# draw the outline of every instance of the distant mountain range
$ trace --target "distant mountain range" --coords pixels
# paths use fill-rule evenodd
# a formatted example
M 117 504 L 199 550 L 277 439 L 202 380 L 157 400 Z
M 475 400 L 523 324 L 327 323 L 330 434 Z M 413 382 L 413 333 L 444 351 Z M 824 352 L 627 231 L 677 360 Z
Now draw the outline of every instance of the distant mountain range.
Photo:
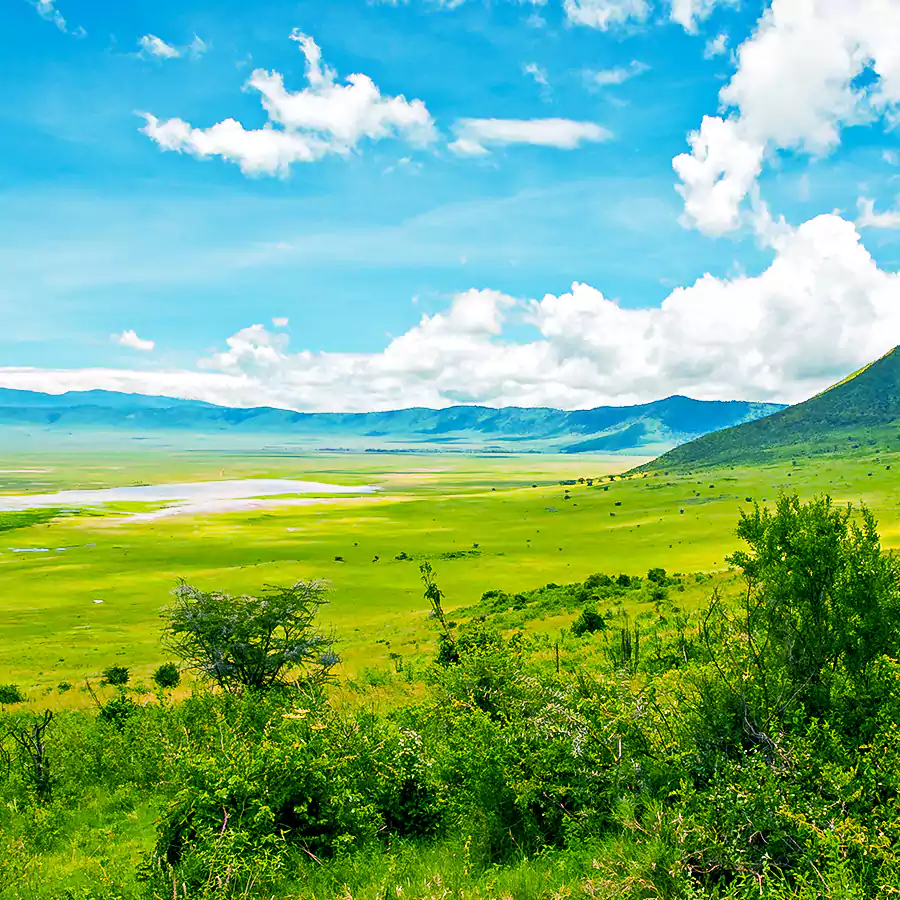
M 4 432 L 37 436 L 44 434 L 121 432 L 131 434 L 191 433 L 275 436 L 320 449 L 384 450 L 436 448 L 451 449 L 490 449 L 655 454 L 713 431 L 760 418 L 785 408 L 780 404 L 737 401 L 700 401 L 678 396 L 642 405 L 571 411 L 543 408 L 459 406 L 436 410 L 421 408 L 369 413 L 303 413 L 265 407 L 249 409 L 224 407 L 202 402 L 101 391 L 73 392 L 57 395 L 0 388 L 0 442 Z
M 878 449 L 883 451 L 900 452 L 900 346 L 811 399 L 784 409 L 772 415 L 712 433 L 677 447 L 637 471 L 653 471 L 661 469 L 683 470 L 718 466 L 777 461 L 787 455 L 802 456 Z

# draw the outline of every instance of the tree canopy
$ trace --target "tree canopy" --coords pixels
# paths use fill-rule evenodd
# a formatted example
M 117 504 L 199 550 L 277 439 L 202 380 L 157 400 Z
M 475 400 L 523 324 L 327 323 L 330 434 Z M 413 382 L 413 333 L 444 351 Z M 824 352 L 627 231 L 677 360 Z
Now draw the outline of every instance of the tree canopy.
M 316 615 L 328 596 L 326 586 L 320 581 L 300 581 L 288 587 L 268 586 L 257 596 L 235 596 L 219 591 L 207 592 L 183 582 L 175 591 L 175 603 L 164 611 L 167 646 L 182 659 L 187 667 L 213 680 L 224 690 L 235 693 L 245 690 L 265 690 L 278 685 L 297 684 L 314 685 L 325 680 L 339 661 L 332 638 L 322 633 L 315 625 Z

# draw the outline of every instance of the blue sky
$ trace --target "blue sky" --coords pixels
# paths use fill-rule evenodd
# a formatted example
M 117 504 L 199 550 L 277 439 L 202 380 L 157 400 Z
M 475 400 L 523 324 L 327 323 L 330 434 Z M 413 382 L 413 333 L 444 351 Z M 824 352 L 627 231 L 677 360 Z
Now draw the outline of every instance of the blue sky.
M 1 13 L 7 45 L 0 76 L 0 384 L 53 391 L 98 387 L 183 395 L 241 405 L 263 402 L 303 409 L 354 409 L 467 402 L 578 407 L 647 400 L 677 392 L 698 396 L 796 400 L 898 342 L 897 133 L 892 129 L 899 92 L 890 38 L 900 26 L 875 0 L 811 0 L 802 16 L 798 4 L 696 0 L 494 0 L 378 2 L 355 0 L 241 3 L 230 0 L 112 4 L 91 0 L 10 0 Z M 360 73 L 369 91 L 348 92 L 346 78 Z M 240 123 L 238 137 L 209 129 L 229 120 Z M 275 138 L 289 155 L 270 165 Z M 703 116 L 723 122 L 706 134 Z M 691 150 L 691 132 L 709 145 Z

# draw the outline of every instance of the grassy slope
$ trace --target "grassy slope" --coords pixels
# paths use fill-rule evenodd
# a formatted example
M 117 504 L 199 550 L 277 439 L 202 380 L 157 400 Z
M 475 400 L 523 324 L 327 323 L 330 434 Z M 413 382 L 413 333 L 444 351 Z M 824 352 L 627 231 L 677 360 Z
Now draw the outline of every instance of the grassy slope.
M 810 456 L 826 454 L 851 455 L 857 449 L 869 454 L 876 449 L 893 452 L 900 448 L 900 347 L 813 398 L 767 417 L 705 436 L 675 449 L 642 467 L 640 471 L 703 468 L 723 465 L 752 463 L 795 456 Z
M 641 573 L 659 564 L 671 571 L 714 571 L 723 568 L 725 555 L 735 547 L 733 531 L 737 514 L 748 498 L 773 501 L 779 489 L 796 488 L 806 495 L 826 489 L 839 499 L 865 500 L 878 512 L 887 543 L 900 546 L 900 512 L 889 458 L 830 459 L 811 465 L 725 469 L 702 477 L 660 475 L 594 486 L 572 485 L 568 501 L 559 479 L 602 475 L 629 462 L 583 457 L 462 458 L 458 457 L 223 458 L 192 455 L 186 458 L 120 457 L 102 462 L 30 459 L 0 477 L 3 492 L 104 483 L 117 484 L 251 474 L 309 476 L 339 483 L 379 482 L 384 490 L 378 498 L 331 500 L 315 505 L 136 524 L 117 523 L 114 517 L 71 517 L 4 531 L 0 543 L 0 682 L 16 681 L 32 689 L 95 674 L 111 663 L 126 663 L 143 676 L 160 660 L 158 611 L 180 576 L 206 587 L 248 592 L 262 584 L 311 577 L 327 577 L 335 588 L 326 618 L 338 631 L 349 671 L 387 662 L 390 651 L 414 657 L 433 637 L 425 620 L 416 556 L 432 558 L 450 606 L 469 606 L 487 589 L 523 590 L 547 583 L 581 580 L 594 571 Z M 10 548 L 53 547 L 52 553 L 16 554 Z M 455 559 L 442 555 L 470 551 Z M 402 551 L 414 559 L 394 559 Z

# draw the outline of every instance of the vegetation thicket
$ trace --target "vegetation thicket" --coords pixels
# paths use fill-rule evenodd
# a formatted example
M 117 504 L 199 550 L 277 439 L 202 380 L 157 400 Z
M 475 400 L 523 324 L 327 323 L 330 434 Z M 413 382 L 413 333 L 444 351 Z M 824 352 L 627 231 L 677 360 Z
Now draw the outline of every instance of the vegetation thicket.
M 771 510 L 755 503 L 741 515 L 737 530 L 744 546 L 728 560 L 740 574 L 742 591 L 728 597 L 715 589 L 703 608 L 690 611 L 680 601 L 690 584 L 709 584 L 707 577 L 670 574 L 658 564 L 641 576 L 610 573 L 521 593 L 490 590 L 471 608 L 447 611 L 437 569 L 427 559 L 418 563 L 436 642 L 429 666 L 403 665 L 344 684 L 328 676 L 336 659 L 334 640 L 316 623 L 325 588 L 312 580 L 237 598 L 182 585 L 164 615 L 166 644 L 199 679 L 189 695 L 171 698 L 181 672 L 174 662 L 157 668 L 157 695 L 127 679 L 95 693 L 95 709 L 46 712 L 9 702 L 0 721 L 0 897 L 143 898 L 631 898 L 888 898 L 900 890 L 900 664 L 895 657 L 900 628 L 900 563 L 882 547 L 872 513 L 838 506 L 825 494 L 807 502 L 786 493 Z M 572 626 L 555 634 L 529 627 L 541 617 L 563 610 L 578 612 Z M 386 684 L 390 701 L 373 702 Z

